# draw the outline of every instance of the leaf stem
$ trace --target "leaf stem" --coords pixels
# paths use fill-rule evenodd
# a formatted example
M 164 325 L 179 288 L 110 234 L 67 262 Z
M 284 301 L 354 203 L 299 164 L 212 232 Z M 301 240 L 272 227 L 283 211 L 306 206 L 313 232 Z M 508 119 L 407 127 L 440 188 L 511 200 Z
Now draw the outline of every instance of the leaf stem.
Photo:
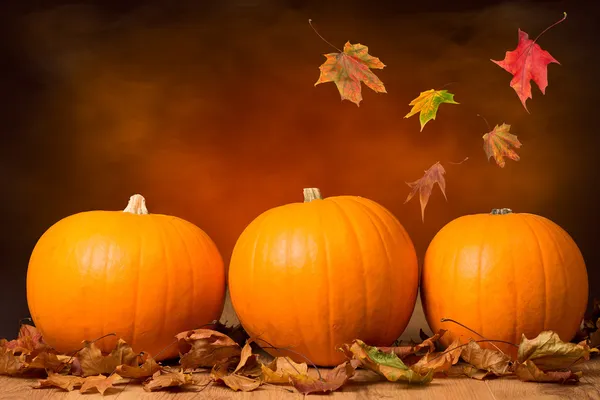
M 476 115 L 480 117 L 484 120 L 489 131 L 491 131 L 491 128 L 486 118 L 479 114 Z
M 482 339 L 478 340 L 471 340 L 476 343 L 481 343 L 488 342 L 493 344 L 494 342 L 499 343 L 507 344 L 511 345 L 516 346 L 514 343 L 502 340 L 486 339 Z M 445 354 L 457 349 L 463 347 L 467 346 L 470 343 L 464 343 L 452 348 L 446 350 L 442 352 L 435 357 L 425 363 L 426 364 L 444 355 Z
M 325 39 L 314 27 L 312 24 L 312 19 L 308 19 L 308 22 L 311 27 L 313 30 L 322 40 L 333 48 L 337 50 L 339 51 L 337 52 L 343 53 L 343 51 L 338 48 Z
M 465 325 L 455 320 L 448 318 L 443 318 L 442 317 L 441 322 L 451 322 L 456 324 L 474 333 L 484 339 L 489 340 L 479 333 Z M 498 347 L 492 342 L 491 341 L 492 346 L 493 346 L 499 351 L 503 354 L 505 355 L 505 353 Z M 520 346 L 518 346 L 513 343 L 510 343 L 514 346 L 518 348 Z
M 453 162 L 449 161 L 446 163 L 450 164 L 459 165 L 463 163 L 469 159 L 468 155 L 467 157 L 465 157 L 462 161 L 458 162 Z
M 567 13 L 565 12 L 563 12 L 563 18 L 551 25 L 545 29 L 539 34 L 537 36 L 533 41 L 534 44 L 545 32 L 562 22 L 567 18 Z
M 446 87 L 452 84 L 458 83 L 456 82 L 450 82 L 448 83 L 447 83 L 439 89 L 437 90 L 441 90 Z

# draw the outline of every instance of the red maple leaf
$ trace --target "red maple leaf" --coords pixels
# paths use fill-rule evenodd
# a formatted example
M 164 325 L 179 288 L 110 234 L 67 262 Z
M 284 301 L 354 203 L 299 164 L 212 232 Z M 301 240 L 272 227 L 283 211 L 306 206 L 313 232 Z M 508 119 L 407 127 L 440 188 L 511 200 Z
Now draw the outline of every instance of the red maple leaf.
M 567 17 L 565 12 L 564 17 L 559 21 L 547 28 L 533 40 L 529 39 L 528 34 L 518 28 L 519 38 L 518 46 L 515 50 L 506 52 L 504 60 L 500 61 L 490 60 L 495 63 L 513 75 L 510 85 L 517 94 L 527 112 L 526 99 L 532 98 L 531 87 L 531 79 L 535 82 L 543 94 L 545 94 L 545 90 L 548 85 L 547 70 L 547 66 L 551 63 L 555 63 L 560 64 L 550 53 L 542 49 L 536 42 L 539 37 L 549 29 L 561 22 Z

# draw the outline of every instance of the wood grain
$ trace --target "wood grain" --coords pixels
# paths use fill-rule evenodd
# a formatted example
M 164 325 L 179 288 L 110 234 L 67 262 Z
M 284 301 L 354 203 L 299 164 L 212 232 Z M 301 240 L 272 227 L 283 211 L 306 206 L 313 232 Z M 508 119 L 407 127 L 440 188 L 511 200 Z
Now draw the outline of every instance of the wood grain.
M 584 375 L 581 382 L 575 385 L 544 384 L 521 382 L 515 379 L 505 378 L 481 381 L 465 377 L 437 378 L 429 385 L 417 386 L 383 381 L 376 375 L 368 371 L 360 370 L 350 383 L 341 390 L 328 395 L 310 395 L 310 398 L 336 398 L 349 400 L 376 399 L 468 400 L 533 399 L 600 399 L 600 359 L 595 359 L 573 368 L 583 371 Z M 266 386 L 253 392 L 235 392 L 225 387 L 212 385 L 202 390 L 198 389 L 161 391 L 151 393 L 145 392 L 140 384 L 127 383 L 115 385 L 117 387 L 106 392 L 104 398 L 117 400 L 130 400 L 137 399 L 158 400 L 173 399 L 177 400 L 204 399 L 224 400 L 245 399 L 271 400 L 284 399 L 301 399 L 305 396 L 295 392 L 288 386 Z M 68 392 L 50 388 L 38 389 L 31 388 L 37 383 L 35 379 L 20 378 L 0 376 L 0 400 L 11 400 L 30 399 L 35 400 L 79 398 L 84 395 L 86 399 L 103 398 L 97 393 L 81 395 L 78 391 Z M 208 380 L 208 373 L 200 374 Z M 315 374 L 315 370 L 311 370 L 311 374 Z

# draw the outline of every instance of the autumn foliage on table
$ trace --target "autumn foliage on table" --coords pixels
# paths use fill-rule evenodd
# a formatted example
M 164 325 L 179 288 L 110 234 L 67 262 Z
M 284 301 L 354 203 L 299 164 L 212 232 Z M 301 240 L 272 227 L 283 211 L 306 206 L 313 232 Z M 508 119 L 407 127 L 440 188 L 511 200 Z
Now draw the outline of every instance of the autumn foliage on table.
M 518 356 L 516 360 L 498 350 L 483 349 L 479 343 L 493 340 L 470 340 L 465 343 L 456 340 L 442 352 L 437 341 L 448 331 L 441 330 L 429 338 L 421 330 L 422 342 L 392 347 L 373 347 L 357 339 L 338 348 L 347 360 L 330 370 L 310 368 L 308 363 L 297 363 L 286 357 L 266 357 L 253 351 L 252 342 L 260 342 L 260 338 L 248 338 L 239 327 L 227 327 L 219 323 L 212 324 L 210 329 L 197 329 L 180 333 L 174 338 L 181 354 L 177 365 L 164 365 L 145 353 L 135 353 L 129 345 L 120 338 L 111 353 L 102 353 L 93 341 L 84 341 L 80 350 L 71 355 L 60 354 L 46 344 L 35 327 L 25 324 L 21 326 L 17 340 L 0 340 L 0 374 L 39 378 L 36 388 L 54 387 L 69 391 L 77 389 L 82 393 L 97 391 L 103 394 L 110 390 L 123 390 L 128 384 L 141 384 L 146 391 L 155 391 L 175 387 L 202 390 L 211 385 L 222 385 L 236 391 L 276 388 L 308 394 L 336 391 L 351 381 L 359 369 L 382 380 L 415 384 L 427 384 L 434 379 L 460 375 L 476 379 L 482 379 L 512 375 L 523 381 L 540 382 L 576 383 L 582 375 L 582 371 L 571 371 L 571 366 L 588 359 L 597 351 L 599 331 L 596 326 L 600 316 L 596 305 L 595 315 L 584 323 L 580 334 L 586 337 L 578 343 L 565 343 L 553 331 L 545 331 L 530 339 L 523 336 L 518 346 Z

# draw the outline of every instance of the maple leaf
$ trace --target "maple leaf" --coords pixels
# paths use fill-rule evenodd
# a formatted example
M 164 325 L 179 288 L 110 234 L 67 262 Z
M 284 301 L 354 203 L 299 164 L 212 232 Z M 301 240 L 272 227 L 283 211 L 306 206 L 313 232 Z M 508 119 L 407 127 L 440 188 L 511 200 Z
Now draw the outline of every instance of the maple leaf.
M 514 161 L 519 161 L 520 159 L 519 155 L 509 147 L 520 148 L 522 145 L 516 135 L 509 133 L 511 126 L 504 123 L 501 125 L 496 125 L 493 130 L 483 135 L 484 146 L 483 147 L 488 160 L 493 156 L 498 166 L 502 168 L 505 166 L 504 156 Z
M 438 161 L 427 170 L 425 172 L 422 178 L 410 183 L 406 182 L 411 189 L 411 191 L 404 203 L 405 204 L 413 198 L 417 191 L 419 191 L 420 205 L 421 206 L 422 220 L 424 223 L 424 211 L 426 207 L 434 185 L 437 182 L 445 198 L 447 199 L 445 192 L 445 178 L 444 180 L 445 169 Z
M 27 367 L 27 365 L 24 360 L 22 356 L 16 355 L 9 349 L 5 345 L 9 342 L 4 339 L 0 339 L 0 375 L 14 375 L 22 373 Z
M 41 352 L 31 359 L 31 361 L 28 360 L 27 369 L 41 369 L 53 371 L 55 372 L 60 370 L 67 365 L 72 361 L 72 357 L 46 352 L 46 351 Z M 27 358 L 31 358 L 28 355 Z
M 497 350 L 484 349 L 476 342 L 472 340 L 462 349 L 461 358 L 471 366 L 466 368 L 467 374 L 471 377 L 482 379 L 490 375 L 500 376 L 512 374 L 512 362 L 509 356 Z
M 108 389 L 114 388 L 113 384 L 117 381 L 123 379 L 118 374 L 114 373 L 107 377 L 103 375 L 91 376 L 87 377 L 82 385 L 80 389 L 80 393 L 84 393 L 96 390 L 101 394 L 104 395 L 104 392 Z
M 168 372 L 160 370 L 151 375 L 153 376 L 143 383 L 143 389 L 150 392 L 155 391 L 170 387 L 182 387 L 196 385 L 196 382 L 193 378 L 192 374 L 188 373 L 184 373 L 181 371 L 172 371 Z
M 435 351 L 435 342 L 448 330 L 440 329 L 437 333 L 432 336 L 425 339 L 421 343 L 409 346 L 380 347 L 379 346 L 379 350 L 383 352 L 396 354 L 399 358 L 403 359 L 409 355 L 417 353 L 426 348 L 428 353 Z
M 459 339 L 454 340 L 444 352 L 427 352 L 421 359 L 411 366 L 412 369 L 424 376 L 430 368 L 435 373 L 445 372 L 449 371 L 451 367 L 459 362 L 463 349 Z
M 515 50 L 506 52 L 504 60 L 500 61 L 490 60 L 514 76 L 510 84 L 517 94 L 527 112 L 529 113 L 526 104 L 527 99 L 532 98 L 531 89 L 531 79 L 535 82 L 543 95 L 548 85 L 547 66 L 551 63 L 561 64 L 535 42 L 545 32 L 552 27 L 566 19 L 567 14 L 564 12 L 564 17 L 560 20 L 543 31 L 535 40 L 531 40 L 526 32 L 518 29 L 518 44 Z
M 60 388 L 67 391 L 71 391 L 76 388 L 81 387 L 87 379 L 79 376 L 68 375 L 64 375 L 56 373 L 48 372 L 48 378 L 39 380 L 37 386 L 34 386 L 35 389 L 50 387 L 55 387 Z
M 26 324 L 21 324 L 17 338 L 6 343 L 5 346 L 15 354 L 30 354 L 34 355 L 44 350 L 50 350 L 43 340 L 41 333 L 34 326 Z
M 536 338 L 529 340 L 523 335 L 518 351 L 518 362 L 523 363 L 526 361 L 532 361 L 536 366 L 542 370 L 549 370 L 567 368 L 579 361 L 590 359 L 590 348 L 586 345 L 564 342 L 560 338 L 557 333 L 550 331 L 542 331 Z
M 361 87 L 362 82 L 376 92 L 383 93 L 387 93 L 383 83 L 369 68 L 383 69 L 385 66 L 379 59 L 368 54 L 368 47 L 361 44 L 351 44 L 347 41 L 342 52 L 325 54 L 326 60 L 320 67 L 320 75 L 315 86 L 321 83 L 332 82 L 336 84 L 342 100 L 348 100 L 354 103 L 358 106 L 362 100 Z
M 182 332 L 176 335 L 179 346 L 179 351 L 181 356 L 180 363 L 184 370 L 200 367 L 212 367 L 217 363 L 226 361 L 233 357 L 239 357 L 241 352 L 240 346 L 228 336 L 222 333 L 208 329 L 198 329 Z
M 291 375 L 308 375 L 308 367 L 306 363 L 296 363 L 288 357 L 277 357 L 266 365 L 261 363 L 262 379 L 267 383 L 288 383 Z
M 104 356 L 101 351 L 97 348 L 93 342 L 84 341 L 84 348 L 79 351 L 75 357 L 72 364 L 72 374 L 77 375 L 86 376 L 112 373 L 119 365 L 123 365 L 138 366 L 138 356 L 124 340 L 119 339 L 115 347 L 109 355 Z
M 420 93 L 420 95 L 409 103 L 409 106 L 413 106 L 412 110 L 403 118 L 408 118 L 420 111 L 419 119 L 421 128 L 420 131 L 422 131 L 426 123 L 431 120 L 435 120 L 437 111 L 439 107 L 442 103 L 455 104 L 460 104 L 453 99 L 454 94 L 450 93 L 446 90 L 437 90 L 431 89 Z
M 145 355 L 146 358 L 140 366 L 128 365 L 120 365 L 116 367 L 115 372 L 119 374 L 122 378 L 130 378 L 135 379 L 146 378 L 151 376 L 162 368 L 160 366 L 151 356 Z
M 574 383 L 579 382 L 579 380 L 582 375 L 581 371 L 574 373 L 571 371 L 553 371 L 545 372 L 538 368 L 533 361 L 528 360 L 521 364 L 517 364 L 515 371 L 515 375 L 522 381 L 542 382 L 569 383 Z
M 432 380 L 433 374 L 433 370 L 429 370 L 424 376 L 403 363 L 399 357 L 392 353 L 386 353 L 381 351 L 376 347 L 367 345 L 359 339 L 355 339 L 351 345 L 345 344 L 342 348 L 346 354 L 351 354 L 354 359 L 360 361 L 362 366 L 383 376 L 390 381 L 394 382 L 400 380 L 410 383 L 423 384 L 428 383 Z
M 324 393 L 331 392 L 337 390 L 345 384 L 355 373 L 356 369 L 361 363 L 357 360 L 353 360 L 344 362 L 331 370 L 321 379 L 310 376 L 307 374 L 290 374 L 289 379 L 292 384 L 300 393 L 305 394 L 315 393 L 319 392 Z
M 233 371 L 229 374 L 229 366 L 235 363 L 235 358 L 231 358 L 214 366 L 211 372 L 211 377 L 214 381 L 223 383 L 235 391 L 239 390 L 244 391 L 250 391 L 259 387 L 263 382 L 259 379 L 255 378 L 262 376 L 262 371 L 261 364 L 258 362 L 257 355 L 252 354 L 252 350 L 250 345 L 251 341 L 247 341 L 242 350 L 240 355 L 240 359 Z

